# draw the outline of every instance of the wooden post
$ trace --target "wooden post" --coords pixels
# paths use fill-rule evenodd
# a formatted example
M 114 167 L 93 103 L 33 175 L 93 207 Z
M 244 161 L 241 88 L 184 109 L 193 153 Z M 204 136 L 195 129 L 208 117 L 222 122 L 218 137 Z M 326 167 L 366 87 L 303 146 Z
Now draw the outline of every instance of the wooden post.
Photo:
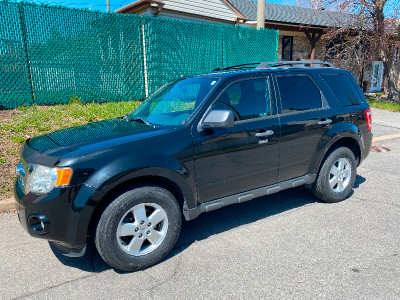
M 307 30 L 305 33 L 310 43 L 311 47 L 310 60 L 313 61 L 315 60 L 315 57 L 316 45 L 319 40 L 323 34 L 324 33 L 320 33 L 316 34 L 314 31 L 310 36 L 310 34 Z
M 315 44 L 312 44 L 311 48 L 312 46 L 311 51 L 310 60 L 313 61 L 315 60 Z

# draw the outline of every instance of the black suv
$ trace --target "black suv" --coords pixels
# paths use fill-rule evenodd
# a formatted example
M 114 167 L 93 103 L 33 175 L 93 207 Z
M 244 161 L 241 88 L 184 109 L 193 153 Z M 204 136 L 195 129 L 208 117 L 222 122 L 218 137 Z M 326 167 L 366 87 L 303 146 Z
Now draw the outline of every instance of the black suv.
M 21 161 L 16 168 L 15 196 L 20 205 L 19 214 L 20 222 L 32 236 L 46 239 L 66 256 L 79 256 L 85 253 L 87 237 L 93 237 L 97 250 L 105 261 L 114 268 L 126 271 L 138 270 L 153 265 L 165 257 L 175 245 L 181 229 L 182 216 L 189 221 L 203 213 L 297 186 L 307 185 L 316 197 L 324 201 L 337 202 L 346 198 L 351 191 L 356 177 L 356 168 L 368 154 L 372 141 L 370 109 L 362 92 L 351 74 L 328 63 L 315 62 L 285 62 L 242 65 L 218 70 L 210 74 L 181 78 L 161 88 L 126 116 L 62 130 L 26 140 L 21 150 Z

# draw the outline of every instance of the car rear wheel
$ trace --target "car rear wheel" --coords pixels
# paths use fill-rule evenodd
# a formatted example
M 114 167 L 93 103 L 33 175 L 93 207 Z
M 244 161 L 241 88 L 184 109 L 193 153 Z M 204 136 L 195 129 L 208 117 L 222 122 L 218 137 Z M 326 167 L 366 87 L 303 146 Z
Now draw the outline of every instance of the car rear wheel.
M 346 147 L 338 147 L 331 152 L 326 158 L 323 163 L 316 180 L 312 187 L 312 190 L 315 196 L 320 199 L 327 202 L 338 202 L 343 200 L 348 196 L 352 189 L 356 178 L 356 160 L 352 151 Z
M 95 242 L 97 250 L 106 263 L 116 269 L 124 271 L 133 271 L 149 267 L 163 259 L 171 250 L 175 244 L 179 236 L 182 220 L 180 208 L 174 196 L 167 190 L 158 186 L 147 185 L 145 186 L 139 186 L 118 196 L 106 207 L 101 216 L 97 225 L 95 235 Z

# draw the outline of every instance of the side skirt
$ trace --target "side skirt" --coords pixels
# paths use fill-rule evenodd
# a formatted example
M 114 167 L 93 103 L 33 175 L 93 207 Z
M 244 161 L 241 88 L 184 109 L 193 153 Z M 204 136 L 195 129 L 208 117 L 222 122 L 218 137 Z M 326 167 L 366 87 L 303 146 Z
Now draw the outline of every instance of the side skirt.
M 192 220 L 196 218 L 203 213 L 212 211 L 232 204 L 245 202 L 262 196 L 269 195 L 276 193 L 280 191 L 299 186 L 306 184 L 311 184 L 315 182 L 317 174 L 313 174 L 311 175 L 307 175 L 278 183 L 233 195 L 203 203 L 192 209 L 188 209 L 186 202 L 184 203 L 183 210 L 183 215 L 187 221 Z

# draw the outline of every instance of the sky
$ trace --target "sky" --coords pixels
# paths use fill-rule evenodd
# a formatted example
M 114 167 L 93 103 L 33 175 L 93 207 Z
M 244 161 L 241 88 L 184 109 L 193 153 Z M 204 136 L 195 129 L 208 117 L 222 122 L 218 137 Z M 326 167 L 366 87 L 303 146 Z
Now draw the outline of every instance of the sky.
M 106 0 L 70 0 L 72 1 L 64 0 L 27 0 L 36 3 L 43 3 L 51 5 L 59 5 L 76 8 L 84 8 L 94 10 L 107 11 Z M 134 0 L 110 0 L 110 5 L 111 11 L 113 11 L 129 4 L 136 1 Z M 265 2 L 273 3 L 289 5 L 295 5 L 296 0 L 268 0 Z M 386 7 L 386 13 L 388 13 L 388 10 L 392 10 L 391 6 L 392 7 L 396 2 L 396 6 L 399 2 L 399 0 L 388 0 Z
M 39 3 L 43 3 L 51 5 L 61 5 L 69 7 L 80 8 L 85 8 L 89 9 L 94 10 L 106 11 L 106 0 L 73 0 L 69 1 L 65 0 L 29 0 L 32 2 Z M 112 11 L 117 9 L 136 1 L 134 0 L 110 0 L 110 7 Z M 295 3 L 295 0 L 291 1 L 292 0 L 270 0 L 266 2 L 284 4 L 290 4 L 291 2 Z

